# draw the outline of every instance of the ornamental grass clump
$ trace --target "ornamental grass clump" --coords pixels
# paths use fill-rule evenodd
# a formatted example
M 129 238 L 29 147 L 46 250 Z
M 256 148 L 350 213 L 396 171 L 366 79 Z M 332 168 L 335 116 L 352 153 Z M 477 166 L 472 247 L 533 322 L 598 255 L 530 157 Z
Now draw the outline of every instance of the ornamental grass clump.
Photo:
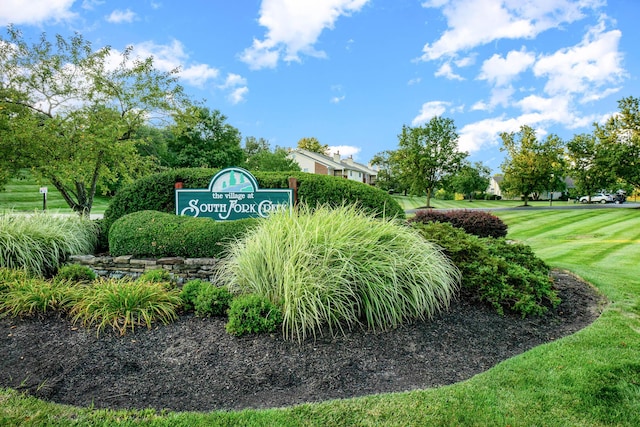
M 393 328 L 406 321 L 430 317 L 440 309 L 447 307 L 458 287 L 459 271 L 435 245 L 423 239 L 417 231 L 393 220 L 376 219 L 353 206 L 309 208 L 302 206 L 294 214 L 284 213 L 273 214 L 232 246 L 219 271 L 219 278 L 233 293 L 256 294 L 279 306 L 283 315 L 283 331 L 285 338 L 302 340 L 310 333 L 315 335 L 327 325 L 332 333 L 359 325 L 378 330 Z
M 45 314 L 49 312 L 60 311 L 67 311 L 78 298 L 79 293 L 73 283 L 64 281 L 49 281 L 36 277 L 24 277 L 19 280 L 15 280 L 10 282 L 5 282 L 7 288 L 0 295 L 0 315 L 7 314 L 13 316 L 32 316 L 38 314 Z
M 85 326 L 96 326 L 98 333 L 108 326 L 124 335 L 128 329 L 133 331 L 136 326 L 146 325 L 150 329 L 153 322 L 158 321 L 167 324 L 178 318 L 176 313 L 182 302 L 178 290 L 169 290 L 161 283 L 138 280 L 120 279 L 99 279 L 91 286 L 83 289 L 82 296 L 72 308 L 71 312 L 74 322 L 80 322 Z
M 19 214 L 0 214 L 0 267 L 19 269 L 23 268 L 38 276 L 48 276 L 53 274 L 69 255 L 88 253 L 92 253 L 95 247 L 97 239 L 97 228 L 89 219 L 85 219 L 76 215 L 68 216 L 58 216 L 35 212 L 29 215 Z

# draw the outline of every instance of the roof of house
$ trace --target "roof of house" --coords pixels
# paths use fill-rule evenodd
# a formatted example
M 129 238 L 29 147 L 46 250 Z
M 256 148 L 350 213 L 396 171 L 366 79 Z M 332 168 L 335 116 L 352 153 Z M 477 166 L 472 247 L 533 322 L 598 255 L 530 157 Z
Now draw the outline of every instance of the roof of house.
M 342 159 L 338 162 L 332 157 L 300 148 L 292 149 L 292 153 L 298 153 L 314 160 L 322 164 L 335 170 L 352 170 L 371 175 L 377 175 L 377 171 L 374 170 L 363 164 L 353 161 L 353 158 Z

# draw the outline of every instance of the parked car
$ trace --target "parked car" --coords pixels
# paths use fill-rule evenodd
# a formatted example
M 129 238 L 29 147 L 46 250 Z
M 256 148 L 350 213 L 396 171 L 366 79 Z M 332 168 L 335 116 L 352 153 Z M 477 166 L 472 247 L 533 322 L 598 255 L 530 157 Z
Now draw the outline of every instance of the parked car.
M 620 190 L 613 196 L 614 202 L 614 203 L 619 204 L 624 203 L 626 200 L 626 194 L 624 191 Z
M 597 194 L 589 196 L 584 196 L 580 197 L 579 202 L 582 203 L 603 203 L 601 204 L 609 203 L 613 203 L 614 199 L 612 195 L 611 194 L 603 193 L 597 193 Z

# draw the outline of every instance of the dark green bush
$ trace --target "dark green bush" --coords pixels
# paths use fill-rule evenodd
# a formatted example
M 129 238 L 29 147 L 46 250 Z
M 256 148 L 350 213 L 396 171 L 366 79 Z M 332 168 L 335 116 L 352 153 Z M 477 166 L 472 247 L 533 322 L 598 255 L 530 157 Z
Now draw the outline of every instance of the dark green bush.
M 226 286 L 217 286 L 209 284 L 200 287 L 200 288 L 194 302 L 194 310 L 196 315 L 201 317 L 214 316 L 224 316 L 226 313 L 233 298 L 231 294 Z
M 260 188 L 288 188 L 288 177 L 295 177 L 298 182 L 298 197 L 300 202 L 313 206 L 320 204 L 326 204 L 337 206 L 347 203 L 355 203 L 368 212 L 383 216 L 404 218 L 404 211 L 396 201 L 384 191 L 365 184 L 336 177 L 297 172 L 254 172 Z M 101 225 L 102 229 L 102 236 L 108 236 L 109 229 L 116 220 L 124 215 L 143 210 L 152 210 L 169 213 L 175 213 L 175 195 L 174 186 L 176 181 L 183 181 L 183 188 L 207 188 L 211 180 L 218 171 L 214 169 L 194 168 L 172 170 L 147 176 L 123 188 L 114 196 L 105 212 Z M 98 250 L 107 250 L 106 241 L 102 240 L 102 246 Z
M 114 256 L 127 255 L 150 257 L 178 256 L 187 257 L 220 257 L 225 251 L 225 244 L 242 235 L 248 229 L 258 223 L 259 219 L 253 218 L 222 222 L 217 222 L 208 218 L 183 217 L 156 211 L 140 211 L 123 216 L 114 223 L 110 231 L 109 238 L 110 253 Z
M 188 311 L 194 309 L 194 304 L 199 293 L 201 288 L 206 286 L 210 286 L 210 283 L 203 281 L 199 279 L 194 279 L 184 284 L 179 295 L 182 301 L 183 308 Z
M 427 210 L 418 210 L 415 215 L 408 221 L 413 222 L 427 223 L 434 222 L 451 223 L 454 227 L 461 228 L 466 232 L 481 237 L 493 237 L 498 238 L 507 236 L 507 225 L 498 217 L 487 212 L 482 211 L 462 210 L 441 211 Z
M 560 302 L 549 274 L 549 267 L 526 245 L 509 242 L 501 238 L 481 238 L 469 234 L 447 223 L 435 222 L 425 224 L 417 222 L 413 224 L 426 238 L 442 247 L 445 253 L 460 270 L 462 277 L 462 297 L 474 301 L 482 301 L 490 304 L 502 315 L 505 309 L 525 316 L 542 314 L 551 306 L 555 306 Z
M 227 332 L 236 336 L 240 336 L 249 333 L 267 333 L 275 331 L 278 326 L 282 323 L 283 317 L 280 309 L 264 298 L 254 294 L 238 296 L 231 303 L 228 312 L 228 321 L 225 327 Z
M 55 277 L 56 280 L 63 280 L 67 281 L 76 282 L 86 283 L 94 281 L 97 277 L 97 276 L 93 270 L 87 266 L 82 265 L 78 264 L 70 264 L 60 267 Z

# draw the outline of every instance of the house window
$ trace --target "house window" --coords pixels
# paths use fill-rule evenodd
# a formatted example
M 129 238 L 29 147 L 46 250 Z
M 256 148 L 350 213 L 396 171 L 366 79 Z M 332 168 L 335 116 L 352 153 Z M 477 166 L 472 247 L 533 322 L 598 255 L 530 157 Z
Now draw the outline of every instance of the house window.
M 351 171 L 349 171 L 349 176 L 352 177 L 353 176 L 353 172 Z

